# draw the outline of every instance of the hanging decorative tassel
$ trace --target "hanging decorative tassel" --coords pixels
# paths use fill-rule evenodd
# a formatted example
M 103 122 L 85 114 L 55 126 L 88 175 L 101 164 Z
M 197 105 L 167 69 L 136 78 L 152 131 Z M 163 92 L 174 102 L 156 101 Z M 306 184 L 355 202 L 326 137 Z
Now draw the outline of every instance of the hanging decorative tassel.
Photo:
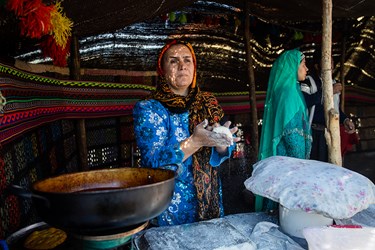
M 179 22 L 182 24 L 186 24 L 187 22 L 187 17 L 185 13 L 182 13 L 179 18 Z
M 24 12 L 23 6 L 25 1 L 26 0 L 8 0 L 7 4 L 6 5 L 7 10 L 14 12 L 16 16 L 23 16 Z
M 64 15 L 60 2 L 58 2 L 54 5 L 47 6 L 43 4 L 42 0 L 8 0 L 6 7 L 7 9 L 14 12 L 17 17 L 20 21 L 20 32 L 22 36 L 24 36 L 35 39 L 43 39 L 40 45 L 44 56 L 52 58 L 54 66 L 67 66 L 67 57 L 70 51 L 70 43 L 71 31 L 73 24 L 71 20 Z
M 34 1 L 26 0 L 9 0 L 6 5 L 7 9 L 14 12 L 17 17 L 20 21 L 19 25 L 20 27 L 20 31 L 22 36 L 26 36 L 31 38 L 35 38 L 39 39 L 42 36 L 48 33 L 51 26 L 50 21 L 50 15 L 51 7 L 43 5 L 42 0 L 32 0 Z
M 175 22 L 176 18 L 176 16 L 175 12 L 170 12 L 168 15 L 170 22 Z
M 49 34 L 51 27 L 51 17 L 50 13 L 53 7 L 54 6 L 47 6 L 42 3 L 42 0 L 34 0 L 32 1 L 26 1 L 23 6 L 24 10 L 24 15 L 19 17 L 20 19 L 20 29 L 21 35 L 32 38 L 40 39 L 44 35 Z
M 69 55 L 70 49 L 70 39 L 68 39 L 68 40 L 65 47 L 63 48 L 57 44 L 55 39 L 53 35 L 48 35 L 44 36 L 42 41 L 40 44 L 41 49 L 44 56 L 45 57 L 49 57 L 53 60 L 53 64 L 56 66 L 65 67 L 67 66 L 67 56 Z
M 57 2 L 53 7 L 51 13 L 51 21 L 52 27 L 51 34 L 53 34 L 56 44 L 64 49 L 68 41 L 68 40 L 71 36 L 71 31 L 73 24 L 73 22 L 63 14 L 63 10 L 60 4 L 60 2 Z
M 294 40 L 302 40 L 304 36 L 303 36 L 302 32 L 298 31 L 295 31 L 293 37 Z

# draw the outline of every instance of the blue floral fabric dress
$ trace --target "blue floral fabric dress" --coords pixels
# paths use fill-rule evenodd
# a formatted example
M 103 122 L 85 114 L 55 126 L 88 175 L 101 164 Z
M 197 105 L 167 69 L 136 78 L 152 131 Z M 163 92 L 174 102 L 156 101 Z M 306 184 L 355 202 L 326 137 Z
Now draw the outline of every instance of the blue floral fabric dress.
M 156 100 L 150 99 L 137 102 L 133 110 L 134 125 L 134 129 L 137 145 L 141 153 L 141 166 L 156 168 L 161 167 L 176 170 L 177 174 L 175 181 L 175 188 L 172 200 L 168 208 L 162 214 L 157 217 L 157 222 L 158 226 L 175 225 L 197 222 L 197 208 L 198 204 L 196 190 L 194 185 L 194 181 L 192 165 L 192 156 L 182 162 L 184 154 L 180 147 L 180 142 L 190 136 L 189 128 L 189 116 L 188 111 L 181 113 L 172 113 Z M 214 168 L 218 166 L 230 156 L 235 145 L 228 148 L 227 155 L 219 155 L 213 148 L 211 156 L 210 163 Z M 220 185 L 220 215 L 224 215 L 222 200 L 222 190 Z M 179 164 L 178 168 L 174 165 L 167 164 Z

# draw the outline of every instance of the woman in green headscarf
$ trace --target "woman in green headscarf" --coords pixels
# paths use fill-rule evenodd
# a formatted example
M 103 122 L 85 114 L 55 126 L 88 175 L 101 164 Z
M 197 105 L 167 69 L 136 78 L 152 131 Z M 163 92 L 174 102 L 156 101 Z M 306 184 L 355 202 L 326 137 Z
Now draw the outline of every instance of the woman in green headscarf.
M 261 160 L 271 156 L 277 155 L 286 156 L 304 159 L 309 159 L 310 155 L 312 139 L 309 124 L 306 104 L 301 90 L 299 81 L 305 80 L 307 74 L 308 68 L 306 67 L 304 54 L 298 50 L 286 50 L 275 61 L 271 70 L 268 86 L 264 110 L 262 130 L 258 159 Z M 262 210 L 263 200 L 261 196 L 256 196 L 255 210 L 258 211 Z M 276 204 L 268 201 L 267 210 L 275 209 Z
M 309 126 L 307 110 L 303 95 L 301 91 L 299 82 L 305 79 L 308 70 L 305 63 L 305 57 L 303 53 L 297 50 L 288 50 L 281 54 L 274 63 L 270 74 L 264 111 L 262 130 L 259 153 L 259 161 L 271 156 L 278 155 L 287 156 L 305 159 L 309 158 L 311 147 L 311 134 Z

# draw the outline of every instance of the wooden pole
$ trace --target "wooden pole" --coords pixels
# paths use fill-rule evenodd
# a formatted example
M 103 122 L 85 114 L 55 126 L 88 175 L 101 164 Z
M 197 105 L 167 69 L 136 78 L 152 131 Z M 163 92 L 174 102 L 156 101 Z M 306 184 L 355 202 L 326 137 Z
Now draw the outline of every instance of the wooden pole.
M 245 46 L 247 62 L 247 71 L 249 86 L 249 96 L 251 112 L 250 111 L 251 119 L 251 152 L 254 157 L 251 157 L 250 162 L 252 164 L 257 160 L 259 143 L 258 128 L 257 108 L 256 97 L 255 78 L 252 55 L 251 57 L 252 51 L 250 40 L 252 39 L 252 35 L 250 31 L 250 15 L 249 11 L 250 7 L 249 5 L 249 1 L 245 1 L 245 17 L 246 15 L 245 22 Z
M 345 110 L 345 83 L 344 66 L 346 54 L 346 47 L 347 29 L 347 19 L 345 19 L 344 22 L 344 29 L 341 49 L 340 68 L 340 82 L 342 85 L 342 90 L 340 99 L 340 106 L 342 111 L 344 112 Z
M 73 80 L 78 80 L 78 82 L 81 78 L 80 71 L 80 62 L 79 47 L 79 43 L 78 39 L 76 35 L 73 35 L 72 38 L 71 44 L 70 69 L 69 67 L 70 73 L 70 78 Z
M 87 170 L 89 169 L 88 164 L 88 159 L 87 140 L 85 123 L 85 119 L 78 119 L 77 131 L 79 136 L 77 138 L 77 143 L 78 147 L 81 170 Z M 71 48 L 71 56 L 70 71 L 70 75 L 71 79 L 75 80 L 79 80 L 81 79 L 80 70 L 80 65 L 79 44 L 78 39 L 76 35 L 72 35 Z
M 342 162 L 340 140 L 339 117 L 339 113 L 334 109 L 333 100 L 332 72 L 331 62 L 332 39 L 332 0 L 323 0 L 322 23 L 322 63 L 321 61 L 322 69 L 323 93 L 326 124 L 327 129 L 325 135 L 328 147 L 328 161 L 336 165 L 342 166 Z

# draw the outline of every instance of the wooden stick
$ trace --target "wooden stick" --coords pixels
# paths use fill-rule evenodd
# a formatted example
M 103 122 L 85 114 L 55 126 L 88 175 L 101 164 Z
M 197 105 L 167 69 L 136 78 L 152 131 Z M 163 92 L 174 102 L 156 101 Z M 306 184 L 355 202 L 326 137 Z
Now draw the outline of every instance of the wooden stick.
M 250 113 L 251 117 L 251 144 L 252 150 L 251 155 L 256 156 L 249 159 L 255 161 L 257 160 L 259 143 L 258 142 L 258 124 L 257 111 L 256 98 L 255 81 L 254 66 L 253 60 L 251 56 L 251 46 L 250 41 L 252 38 L 250 31 L 250 15 L 249 11 L 250 7 L 249 5 L 249 1 L 246 1 L 245 14 L 246 15 L 245 22 L 245 46 L 247 62 L 247 71 L 249 86 L 249 95 L 251 111 Z M 250 162 L 251 164 L 256 162 Z

